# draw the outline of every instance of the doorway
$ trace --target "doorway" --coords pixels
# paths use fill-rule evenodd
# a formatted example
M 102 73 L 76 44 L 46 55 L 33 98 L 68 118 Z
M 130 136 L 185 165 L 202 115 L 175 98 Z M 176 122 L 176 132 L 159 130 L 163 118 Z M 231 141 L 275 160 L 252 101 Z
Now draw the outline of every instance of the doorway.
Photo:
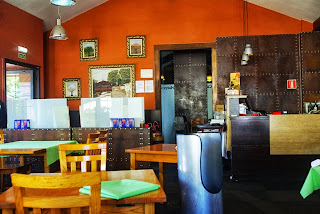
M 40 72 L 40 67 L 33 65 L 12 60 L 5 59 L 5 69 L 3 78 L 5 81 L 3 82 L 4 86 L 3 87 L 4 91 L 2 93 L 3 100 L 0 100 L 0 128 L 7 128 L 7 122 L 8 106 L 11 106 L 10 103 L 13 100 L 17 100 L 36 99 L 40 98 L 40 80 L 39 76 Z
M 6 78 L 5 87 L 5 91 L 6 101 L 15 99 L 16 100 L 33 99 L 37 99 L 40 97 L 39 80 L 39 73 L 40 67 L 34 65 L 23 63 L 16 61 L 5 59 L 5 80 Z
M 160 110 L 161 116 L 162 133 L 164 134 L 165 143 L 175 143 L 175 139 L 174 120 L 175 116 L 182 116 L 186 119 L 186 123 L 188 127 L 191 119 L 196 117 L 208 119 L 212 118 L 213 104 L 214 103 L 212 94 L 216 87 L 216 80 L 212 88 L 211 77 L 216 73 L 215 62 L 215 43 L 202 43 L 200 44 L 187 44 L 163 45 L 155 46 L 155 73 L 156 85 L 155 89 L 156 97 L 156 108 Z

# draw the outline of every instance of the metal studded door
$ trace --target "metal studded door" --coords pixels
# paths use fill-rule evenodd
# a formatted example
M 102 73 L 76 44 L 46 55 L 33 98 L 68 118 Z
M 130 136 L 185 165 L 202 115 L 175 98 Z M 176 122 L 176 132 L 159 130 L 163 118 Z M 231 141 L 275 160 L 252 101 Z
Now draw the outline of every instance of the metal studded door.
M 207 118 L 207 100 L 206 77 L 207 69 L 206 54 L 206 50 L 184 50 L 180 51 L 174 51 L 174 84 L 175 90 L 174 94 L 175 98 L 175 112 L 176 116 L 186 116 L 187 119 L 190 120 L 190 118 Z

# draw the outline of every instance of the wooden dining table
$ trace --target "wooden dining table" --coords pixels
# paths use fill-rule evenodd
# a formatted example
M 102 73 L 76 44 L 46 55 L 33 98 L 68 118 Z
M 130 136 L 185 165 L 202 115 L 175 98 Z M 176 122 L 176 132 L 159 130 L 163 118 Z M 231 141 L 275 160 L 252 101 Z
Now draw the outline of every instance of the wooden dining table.
M 166 202 L 166 195 L 162 187 L 160 185 L 159 189 L 144 193 L 134 196 L 117 200 L 115 199 L 101 198 L 101 213 L 132 213 L 151 214 L 155 214 L 155 203 L 162 203 Z M 145 169 L 141 170 L 131 170 L 109 171 L 101 171 L 101 181 L 107 181 L 129 179 L 147 182 L 155 184 L 160 184 L 153 170 L 151 169 Z M 2 214 L 13 214 L 15 207 L 15 202 L 13 188 L 11 187 L 0 195 L 0 209 L 2 210 Z M 82 193 L 79 193 L 79 188 L 74 188 L 70 189 L 67 189 L 63 192 L 52 192 L 37 190 L 37 191 L 29 189 L 26 192 L 26 194 L 36 194 L 40 196 L 57 195 L 77 195 Z M 61 173 L 38 173 L 44 175 L 58 175 Z M 83 213 L 87 213 L 85 209 Z
M 49 173 L 50 171 L 50 165 L 59 159 L 58 146 L 60 144 L 74 144 L 78 143 L 78 142 L 74 140 L 70 140 L 68 141 L 18 141 L 2 144 L 0 144 L 0 156 L 19 156 L 20 158 L 20 164 L 24 166 L 24 156 L 43 156 L 44 158 L 44 172 Z
M 140 161 L 154 162 L 158 162 L 159 166 L 159 180 L 162 187 L 164 187 L 164 163 L 177 163 L 177 152 L 176 148 L 177 144 L 154 144 L 154 145 L 138 147 L 134 148 L 126 149 L 125 150 L 126 153 L 130 153 L 130 169 L 133 170 L 137 169 L 137 162 Z

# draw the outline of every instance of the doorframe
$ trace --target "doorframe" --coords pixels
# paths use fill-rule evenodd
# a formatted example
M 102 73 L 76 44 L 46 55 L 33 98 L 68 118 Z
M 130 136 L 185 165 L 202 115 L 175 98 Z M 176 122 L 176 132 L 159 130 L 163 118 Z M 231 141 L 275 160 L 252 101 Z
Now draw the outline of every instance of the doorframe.
M 213 107 L 213 111 L 215 111 L 215 107 L 217 102 L 217 75 L 216 54 L 216 42 L 212 42 L 208 43 L 193 43 L 177 44 L 173 44 L 155 45 L 154 48 L 154 56 L 155 78 L 155 110 L 160 110 L 161 110 L 161 88 L 160 67 L 160 51 L 171 50 L 176 50 L 197 49 L 211 49 L 212 65 L 212 91 L 213 95 L 212 97 Z M 161 115 L 161 111 L 160 111 L 160 115 Z
M 36 86 L 36 90 L 33 90 L 33 99 L 39 99 L 40 97 L 40 66 L 35 65 L 18 61 L 13 60 L 5 58 L 3 60 L 3 84 L 2 99 L 6 107 L 7 96 L 6 98 L 6 77 L 7 69 L 6 64 L 8 63 L 20 66 L 25 67 L 31 70 L 33 70 L 33 83 L 35 88 Z

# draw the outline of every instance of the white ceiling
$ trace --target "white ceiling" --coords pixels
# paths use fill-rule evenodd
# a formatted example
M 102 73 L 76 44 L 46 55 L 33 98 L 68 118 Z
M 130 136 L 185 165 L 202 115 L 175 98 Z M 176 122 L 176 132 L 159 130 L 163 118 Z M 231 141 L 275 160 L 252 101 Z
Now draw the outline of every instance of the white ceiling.
M 44 32 L 48 31 L 55 26 L 58 14 L 58 7 L 50 3 L 50 0 L 4 0 L 4 1 L 21 9 L 43 20 L 44 24 Z M 59 7 L 61 19 L 63 23 L 64 22 L 101 4 L 106 2 L 108 0 L 77 0 L 75 5 L 67 7 Z
M 312 23 L 317 20 L 320 16 L 320 0 L 246 0 L 249 2 L 274 11 L 281 13 L 299 20 L 304 20 Z
M 300 20 L 304 20 L 312 23 L 320 17 L 320 0 L 246 0 L 249 2 L 272 10 Z M 3 0 L 35 16 L 43 20 L 44 22 L 44 31 L 48 31 L 54 26 L 56 25 L 56 21 L 58 12 L 56 6 L 50 4 L 50 0 Z M 105 2 L 108 0 L 77 0 L 76 5 L 69 7 L 60 7 L 60 12 L 62 23 Z

